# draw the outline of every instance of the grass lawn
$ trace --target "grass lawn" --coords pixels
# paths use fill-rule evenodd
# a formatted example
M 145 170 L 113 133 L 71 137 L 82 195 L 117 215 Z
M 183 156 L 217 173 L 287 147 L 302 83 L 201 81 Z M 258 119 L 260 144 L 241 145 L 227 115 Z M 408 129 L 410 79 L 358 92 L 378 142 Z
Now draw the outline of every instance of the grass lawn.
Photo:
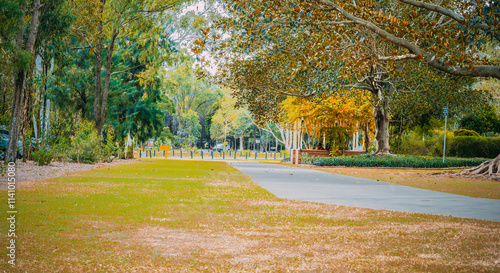
M 0 247 L 4 253 L 0 261 L 0 271 L 15 272 L 265 272 L 309 271 L 318 272 L 500 272 L 500 222 L 496 222 L 318 204 L 276 198 L 241 173 L 223 162 L 182 160 L 150 160 L 86 172 L 76 173 L 71 176 L 34 182 L 17 190 L 18 220 L 17 266 L 11 268 L 6 259 L 7 233 L 6 209 L 1 210 L 0 235 Z M 2 189 L 0 201 L 6 206 L 7 193 Z
M 485 179 L 453 178 L 435 173 L 443 172 L 444 170 L 415 169 L 397 168 L 339 167 L 323 167 L 308 165 L 301 165 L 301 167 L 328 172 L 345 175 L 382 181 L 403 185 L 420 188 L 474 197 L 496 199 L 500 199 L 500 181 Z

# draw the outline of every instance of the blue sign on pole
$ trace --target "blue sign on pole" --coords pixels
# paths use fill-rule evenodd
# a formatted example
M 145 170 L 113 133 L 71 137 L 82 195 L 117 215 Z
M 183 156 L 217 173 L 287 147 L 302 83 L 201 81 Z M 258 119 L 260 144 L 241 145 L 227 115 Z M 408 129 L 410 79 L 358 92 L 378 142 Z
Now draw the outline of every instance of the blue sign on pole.
M 447 127 L 446 129 L 447 125 L 448 107 L 449 106 L 445 106 L 444 108 L 443 106 L 443 115 L 445 118 L 444 135 L 443 153 L 443 165 L 445 162 L 446 144 L 446 139 L 447 133 L 446 135 Z
M 446 116 L 444 117 L 448 116 L 448 106 L 444 106 L 446 107 L 443 107 L 443 116 Z

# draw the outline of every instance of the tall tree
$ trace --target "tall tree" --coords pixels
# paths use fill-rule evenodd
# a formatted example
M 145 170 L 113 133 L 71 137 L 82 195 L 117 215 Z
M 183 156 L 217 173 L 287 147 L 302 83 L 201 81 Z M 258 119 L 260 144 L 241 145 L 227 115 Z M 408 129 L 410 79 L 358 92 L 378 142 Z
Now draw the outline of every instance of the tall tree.
M 181 2 L 176 0 L 163 1 L 155 0 L 137 0 L 133 1 L 117 0 L 72 0 L 71 2 L 77 16 L 73 29 L 80 38 L 84 48 L 89 48 L 95 56 L 94 105 L 94 117 L 96 130 L 101 133 L 106 117 L 108 104 L 109 86 L 112 74 L 118 71 L 112 72 L 113 66 L 113 55 L 118 40 L 128 38 L 142 45 L 149 44 L 141 53 L 142 64 L 147 68 L 139 77 L 142 84 L 147 84 L 153 74 L 160 69 L 163 63 L 162 59 L 152 59 L 158 57 L 162 58 L 166 55 L 152 53 L 156 51 L 170 52 L 168 46 L 164 47 L 159 46 L 165 36 L 161 34 L 163 14 L 167 9 L 171 9 Z M 104 79 L 102 79 L 103 66 L 104 64 Z
M 29 64 L 34 58 L 34 52 L 38 29 L 41 5 L 39 0 L 33 0 L 31 19 L 29 26 L 24 26 L 24 16 L 19 16 L 18 21 L 18 29 L 16 37 L 16 42 L 17 46 L 20 50 L 17 54 L 26 54 L 29 61 L 24 65 L 19 67 L 15 74 L 15 79 L 13 101 L 11 111 L 11 119 L 9 129 L 9 140 L 7 145 L 6 162 L 13 162 L 16 160 L 17 146 L 19 135 L 20 120 L 23 107 L 23 93 L 25 85 L 27 73 L 29 72 Z M 21 9 L 24 13 L 26 9 L 26 4 L 22 2 Z M 29 30 L 26 43 L 25 41 L 24 34 L 26 30 Z
M 227 6 L 231 16 L 220 20 L 214 26 L 214 30 L 207 29 L 204 33 L 206 38 L 195 42 L 194 52 L 199 53 L 203 47 L 214 47 L 212 39 L 218 40 L 217 47 L 222 48 L 217 52 L 223 57 L 232 60 L 221 74 L 226 83 L 237 85 L 243 94 L 274 91 L 274 99 L 281 99 L 284 95 L 311 96 L 330 91 L 342 93 L 341 89 L 352 88 L 368 90 L 372 93 L 375 123 L 377 130 L 376 137 L 378 144 L 377 153 L 384 154 L 390 151 L 389 140 L 390 95 L 398 91 L 393 78 L 397 70 L 394 63 L 416 58 L 422 64 L 432 63 L 439 70 L 444 61 L 424 55 L 406 54 L 405 48 L 381 38 L 380 29 L 372 28 L 373 23 L 363 24 L 361 19 L 349 17 L 348 12 L 375 21 L 401 36 L 406 34 L 422 46 L 435 50 L 438 43 L 440 52 L 446 53 L 450 60 L 463 65 L 487 61 L 473 54 L 477 50 L 468 42 L 480 40 L 488 35 L 487 31 L 476 37 L 467 37 L 467 30 L 462 30 L 451 21 L 441 21 L 445 18 L 436 18 L 434 11 L 415 11 L 415 7 L 398 1 L 367 1 L 342 4 L 345 10 L 329 1 L 305 1 L 298 3 L 294 1 L 242 1 L 227 1 Z M 230 39 L 220 39 L 221 30 L 231 34 Z M 459 2 L 449 1 L 452 8 L 463 8 Z M 478 71 L 474 66 L 469 65 L 471 77 Z M 472 10 L 479 15 L 482 11 L 473 6 Z M 455 75 L 463 75 L 454 71 L 444 71 Z M 446 28 L 453 25 L 454 33 Z M 492 68 L 487 64 L 484 69 Z M 498 24 L 493 20 L 490 24 Z
M 204 80 L 197 77 L 196 71 L 193 67 L 194 59 L 185 56 L 185 60 L 166 73 L 165 82 L 165 93 L 168 98 L 173 101 L 175 108 L 175 114 L 171 113 L 167 114 L 166 121 L 171 132 L 175 135 L 179 135 L 179 126 L 183 121 L 183 116 L 187 117 L 186 114 L 190 109 L 199 116 L 201 127 L 206 129 L 206 118 L 212 115 L 216 110 L 216 104 L 222 96 L 221 89 Z M 200 133 L 200 138 L 206 132 L 202 129 Z

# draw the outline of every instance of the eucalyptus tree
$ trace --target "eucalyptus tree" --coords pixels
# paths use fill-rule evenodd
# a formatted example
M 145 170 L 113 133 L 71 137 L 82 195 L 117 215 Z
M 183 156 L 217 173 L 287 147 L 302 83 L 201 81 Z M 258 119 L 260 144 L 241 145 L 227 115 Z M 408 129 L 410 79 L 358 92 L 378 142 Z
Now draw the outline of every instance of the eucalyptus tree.
M 13 74 L 14 76 L 13 101 L 11 109 L 11 116 L 9 130 L 9 138 L 7 146 L 6 158 L 6 162 L 12 162 L 16 160 L 17 149 L 17 145 L 19 137 L 19 133 L 20 121 L 23 108 L 23 93 L 28 73 L 30 69 L 30 65 L 34 60 L 35 46 L 38 30 L 41 7 L 40 0 L 33 0 L 31 7 L 31 20 L 25 20 L 25 13 L 29 12 L 27 6 L 28 5 L 27 1 L 19 1 L 19 13 L 16 24 L 13 26 L 16 30 L 16 36 L 15 40 L 16 48 L 16 58 L 19 63 L 18 63 Z M 25 33 L 28 33 L 26 37 Z
M 18 24 L 19 18 L 23 16 L 24 12 L 20 5 L 21 1 L 0 0 L 0 20 L 2 23 L 0 26 L 0 92 L 2 99 L 2 103 L 0 108 L 2 119 L 1 118 L 2 125 L 10 125 L 6 123 L 10 120 L 10 113 L 9 108 L 11 107 L 10 102 L 12 98 L 12 91 L 14 84 L 14 74 L 16 69 L 26 64 L 26 56 L 16 44 L 15 37 L 19 28 L 24 26 Z
M 108 103 L 109 87 L 112 75 L 124 71 L 113 71 L 113 54 L 116 49 L 118 40 L 123 44 L 132 41 L 143 46 L 149 44 L 141 52 L 141 65 L 146 68 L 138 77 L 141 84 L 147 84 L 154 80 L 154 75 L 161 70 L 171 51 L 166 41 L 166 35 L 163 31 L 163 23 L 165 11 L 179 5 L 183 1 L 173 0 L 166 1 L 152 0 L 70 0 L 76 19 L 72 29 L 74 34 L 78 36 L 82 45 L 81 49 L 89 48 L 95 58 L 94 71 L 95 75 L 94 86 L 94 100 L 93 109 L 96 130 L 101 133 L 106 117 Z M 103 65 L 104 67 L 104 79 L 102 79 Z
M 170 131 L 175 135 L 186 135 L 182 132 L 187 132 L 183 125 L 195 123 L 189 122 L 185 122 L 185 117 L 191 119 L 193 115 L 187 113 L 191 111 L 197 114 L 200 122 L 201 127 L 199 136 L 195 137 L 197 139 L 202 138 L 207 130 L 206 118 L 214 114 L 217 107 L 217 102 L 221 99 L 223 95 L 220 89 L 207 81 L 198 77 L 197 72 L 193 65 L 194 60 L 186 55 L 182 62 L 171 68 L 166 74 L 164 81 L 165 94 L 173 103 L 176 112 L 169 111 L 166 117 Z

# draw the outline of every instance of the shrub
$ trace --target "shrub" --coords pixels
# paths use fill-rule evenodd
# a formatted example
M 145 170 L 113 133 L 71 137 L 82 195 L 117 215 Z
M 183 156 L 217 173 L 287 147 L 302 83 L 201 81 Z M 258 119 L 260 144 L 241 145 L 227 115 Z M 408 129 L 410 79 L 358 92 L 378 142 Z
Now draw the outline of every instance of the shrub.
M 411 155 L 434 156 L 440 156 L 443 152 L 444 134 L 444 130 L 430 130 L 428 135 L 424 138 L 422 135 L 415 131 L 411 131 L 406 135 L 402 137 L 399 149 L 397 149 L 397 153 Z M 454 136 L 453 132 L 447 131 L 447 137 L 446 146 L 448 152 L 450 148 L 450 143 Z
M 47 149 L 42 145 L 41 147 L 40 145 L 36 151 L 32 153 L 32 160 L 36 162 L 38 166 L 42 166 L 50 164 L 53 158 L 53 156 L 49 150 Z
M 437 157 L 442 156 L 443 152 L 444 136 L 444 131 L 442 130 L 433 130 L 432 133 L 433 133 L 432 137 L 429 141 L 433 141 L 433 151 L 428 155 L 439 156 Z M 449 154 L 449 149 L 450 151 L 451 144 L 454 138 L 454 136 L 453 132 L 447 131 L 446 148 L 446 154 Z
M 71 147 L 69 139 L 66 139 L 66 138 L 62 136 L 58 138 L 57 142 L 54 142 L 50 147 L 53 157 L 55 160 L 65 162 L 70 161 L 70 151 Z
M 451 142 L 449 154 L 452 156 L 463 157 L 477 157 L 494 158 L 500 154 L 500 137 L 483 137 L 463 136 L 455 137 Z
M 468 116 L 460 120 L 460 128 L 462 128 L 476 131 L 477 132 L 482 135 L 489 132 L 500 133 L 500 120 L 497 114 L 497 112 L 494 106 L 490 105 L 482 109 L 479 113 L 475 113 Z
M 115 138 L 115 134 L 114 129 L 110 128 L 107 132 L 106 137 L 106 142 L 102 149 L 101 157 L 102 161 L 107 162 L 111 162 L 113 157 L 116 153 L 118 149 L 118 148 L 114 140 Z
M 475 158 L 471 159 L 467 158 L 446 158 L 445 163 L 443 163 L 441 157 L 417 156 L 413 155 L 405 156 L 407 155 L 389 156 L 376 156 L 369 154 L 333 157 L 309 157 L 302 153 L 301 157 L 302 163 L 323 166 L 345 166 L 368 167 L 400 167 L 423 168 L 440 168 L 455 167 L 476 166 L 487 160 L 483 158 Z
M 402 154 L 423 155 L 428 155 L 432 154 L 435 144 L 433 140 L 425 140 L 419 133 L 412 131 L 405 135 L 401 137 L 400 147 L 397 152 Z
M 476 132 L 472 130 L 464 129 L 458 129 L 453 131 L 454 136 L 469 136 L 480 137 L 479 133 Z
M 101 153 L 101 142 L 93 123 L 85 120 L 78 123 L 77 129 L 71 143 L 71 148 L 69 152 L 69 156 L 72 161 L 87 163 L 91 164 L 99 161 Z

